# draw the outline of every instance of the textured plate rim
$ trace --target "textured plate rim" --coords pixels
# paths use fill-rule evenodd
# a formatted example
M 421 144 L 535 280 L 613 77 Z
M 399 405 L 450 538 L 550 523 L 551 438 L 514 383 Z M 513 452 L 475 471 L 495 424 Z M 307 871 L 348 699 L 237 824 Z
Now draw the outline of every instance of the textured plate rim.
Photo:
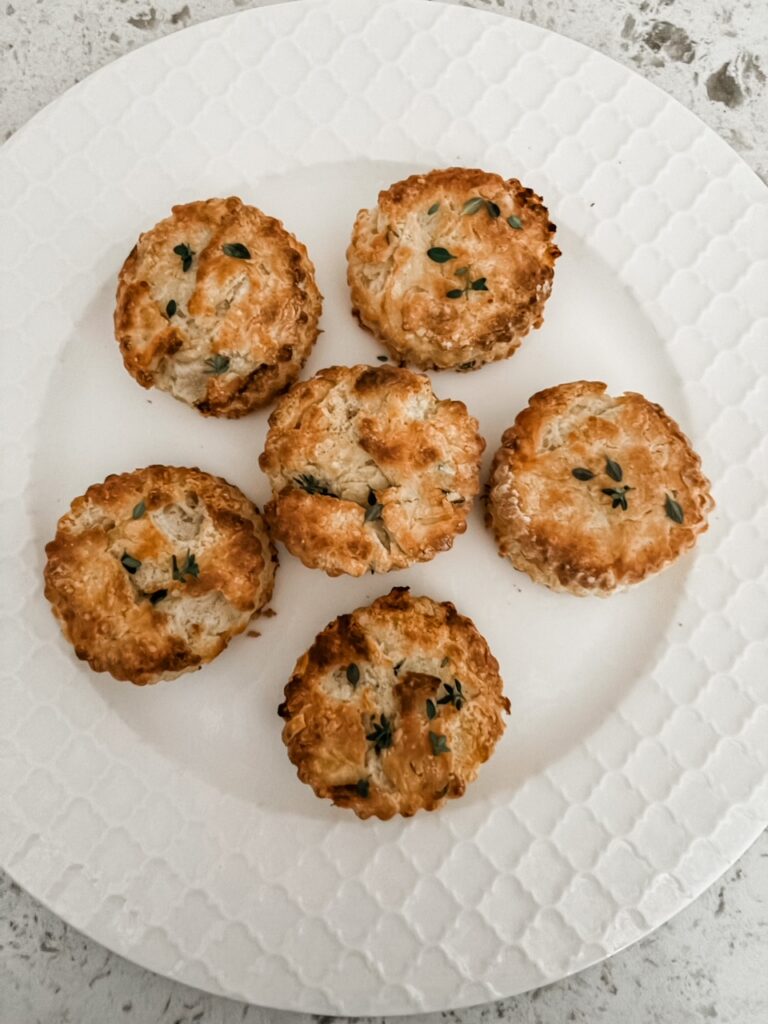
M 155 54 L 167 48 L 172 40 L 182 35 L 202 39 L 224 33 L 229 25 L 237 19 L 251 18 L 255 23 L 267 13 L 281 9 L 268 7 L 241 12 L 212 20 L 186 30 L 176 36 L 167 37 L 126 55 L 90 76 L 36 115 L 3 147 L 3 156 L 12 156 L 18 146 L 41 125 L 52 120 L 56 115 L 58 106 L 67 99 L 82 93 L 97 76 L 102 75 L 106 77 L 118 66 L 122 69 L 128 68 L 133 61 L 137 66 L 144 60 L 153 60 Z M 736 859 L 759 834 L 764 824 L 765 806 L 753 792 L 751 801 L 744 801 L 745 808 L 750 804 L 754 812 L 760 808 L 760 812 L 746 824 L 738 840 L 729 846 L 726 862 L 719 864 L 716 873 L 712 874 L 711 870 L 678 894 L 678 900 L 667 913 L 657 912 L 654 916 L 653 928 L 667 920 L 690 902 Z M 765 200 L 765 190 L 757 177 L 737 155 L 693 114 L 682 107 L 636 73 L 622 67 L 604 56 L 596 54 L 588 48 L 571 40 L 564 40 L 569 48 L 574 48 L 583 54 L 621 69 L 621 77 L 633 77 L 642 83 L 644 91 L 653 90 L 663 98 L 665 107 L 674 109 L 678 116 L 682 110 L 685 121 L 696 121 L 709 147 L 715 142 L 720 149 L 721 159 L 732 165 L 739 164 L 747 170 L 758 188 L 759 194 L 755 193 L 753 201 Z M 434 18 L 443 17 L 432 4 L 410 2 L 404 6 L 396 1 L 391 3 L 377 5 L 371 2 L 358 6 L 367 8 L 372 12 L 401 6 L 404 10 L 416 7 L 429 8 Z M 349 6 L 344 0 L 336 3 L 325 3 L 321 0 L 309 0 L 309 3 L 286 5 L 290 8 L 316 8 L 342 9 Z M 127 952 L 118 945 L 112 945 L 122 954 L 152 969 L 157 969 L 150 956 L 146 959 L 139 955 L 135 948 Z M 573 967 L 559 976 L 581 969 L 609 954 L 603 950 L 590 957 L 583 958 Z M 525 29 L 517 29 L 524 34 L 529 33 L 532 38 L 538 35 L 541 40 L 554 35 L 549 31 L 523 23 Z M 412 1006 L 407 1006 L 394 1012 L 406 1012 L 427 1007 L 431 1009 L 443 1007 L 416 998 Z M 487 12 L 474 11 L 458 8 L 444 8 L 443 10 L 462 10 L 461 18 L 481 18 Z M 75 915 L 68 915 L 57 908 L 55 901 L 43 899 L 53 911 L 68 919 Z M 613 946 L 610 952 L 614 952 L 640 937 L 636 933 L 622 943 Z M 11 872 L 25 885 L 24 871 L 14 872 L 12 867 Z M 466 1000 L 450 1004 L 455 1006 L 468 1005 L 479 1000 Z M 171 971 L 172 976 L 178 976 L 182 980 L 189 980 L 181 972 Z M 282 1005 L 288 1008 L 306 1008 L 289 1002 Z M 204 980 L 194 980 L 190 983 L 208 987 Z M 508 22 L 512 19 L 499 19 L 498 28 Z M 0 844 L 5 843 L 6 838 L 0 831 Z M 221 991 L 220 985 L 211 986 L 213 991 Z M 347 1008 L 341 1012 L 356 1012 Z M 646 934 L 650 929 L 646 929 L 639 934 Z M 510 34 L 516 30 L 508 28 Z M 27 886 L 34 892 L 34 886 Z M 393 1012 L 378 1010 L 374 1012 Z M 556 980 L 550 977 L 546 981 Z M 728 155 L 725 161 L 724 152 Z

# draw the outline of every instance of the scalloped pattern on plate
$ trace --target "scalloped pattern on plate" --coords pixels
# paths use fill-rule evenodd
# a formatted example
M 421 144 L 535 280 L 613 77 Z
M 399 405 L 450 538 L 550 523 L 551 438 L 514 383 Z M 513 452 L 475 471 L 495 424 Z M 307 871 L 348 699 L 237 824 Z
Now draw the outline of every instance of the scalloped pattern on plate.
M 2 314 L 13 348 L 6 352 L 1 406 L 5 441 L 2 506 L 2 685 L 0 689 L 0 860 L 20 883 L 82 931 L 144 965 L 201 987 L 266 1005 L 327 1013 L 392 1013 L 459 1007 L 509 995 L 573 972 L 641 937 L 688 903 L 744 850 L 768 817 L 767 568 L 766 437 L 768 433 L 768 202 L 760 182 L 711 131 L 665 95 L 604 57 L 533 26 L 464 9 L 408 1 L 337 0 L 264 8 L 192 28 L 131 54 L 86 80 L 36 117 L 0 153 Z M 219 789 L 131 730 L 90 685 L 76 684 L 83 672 L 57 633 L 40 594 L 42 543 L 33 497 L 35 431 L 53 367 L 92 299 L 94 282 L 123 255 L 114 212 L 141 226 L 150 189 L 185 197 L 214 191 L 232 162 L 249 162 L 256 177 L 331 162 L 396 158 L 419 166 L 460 161 L 493 167 L 513 163 L 516 147 L 561 224 L 598 252 L 654 325 L 686 397 L 690 430 L 714 484 L 719 514 L 688 572 L 660 654 L 587 737 L 519 784 L 405 824 L 362 826 L 335 812 L 277 813 Z M 583 200 L 599 194 L 599 213 Z

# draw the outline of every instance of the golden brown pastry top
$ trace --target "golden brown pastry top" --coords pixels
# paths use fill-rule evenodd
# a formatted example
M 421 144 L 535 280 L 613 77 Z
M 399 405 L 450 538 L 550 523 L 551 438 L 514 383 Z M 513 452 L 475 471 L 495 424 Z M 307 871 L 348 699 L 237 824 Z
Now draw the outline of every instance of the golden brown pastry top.
M 543 307 L 551 289 L 558 249 L 554 242 L 555 228 L 540 197 L 516 179 L 504 180 L 500 175 L 472 169 L 454 167 L 409 177 L 380 193 L 376 208 L 358 212 L 348 252 L 348 274 L 354 313 L 399 359 L 423 368 L 474 369 L 487 362 L 511 355 L 527 332 L 543 323 Z
M 142 235 L 120 271 L 114 324 L 126 368 L 144 387 L 158 386 L 207 415 L 235 417 L 269 401 L 295 379 L 317 336 L 321 297 L 314 280 L 314 268 L 305 247 L 275 219 L 235 197 L 194 202 L 173 207 L 172 215 Z
M 707 526 L 707 514 L 714 506 L 699 458 L 681 430 L 660 406 L 633 392 L 611 398 L 604 383 L 580 381 L 539 391 L 504 434 L 491 470 L 487 522 L 495 531 L 502 553 L 536 580 L 575 593 L 605 593 L 638 581 L 666 566 L 692 545 Z
M 427 560 L 451 546 L 455 535 L 464 531 L 471 502 L 479 490 L 479 464 L 485 444 L 478 432 L 476 421 L 461 402 L 436 399 L 427 376 L 394 366 L 325 368 L 308 381 L 299 382 L 281 399 L 269 418 L 270 427 L 260 465 L 271 481 L 273 497 L 264 510 L 276 537 L 308 566 L 322 568 L 329 574 L 361 575 L 370 569 L 382 572 Z
M 451 798 L 460 797 L 492 752 L 504 729 L 502 712 L 509 712 L 497 663 L 475 626 L 449 603 L 438 603 L 427 597 L 411 597 L 406 588 L 396 588 L 369 606 L 339 617 L 317 636 L 311 648 L 298 660 L 278 713 L 285 719 L 283 739 L 301 780 L 338 806 L 349 807 L 361 818 L 409 816 L 421 809 L 433 810 Z
M 270 599 L 277 559 L 258 510 L 236 487 L 197 469 L 153 466 L 108 478 L 73 501 L 70 511 L 59 520 L 55 539 L 46 546 L 45 593 L 78 657 L 87 661 L 95 671 L 108 671 L 116 678 L 143 685 L 174 677 L 213 659 Z

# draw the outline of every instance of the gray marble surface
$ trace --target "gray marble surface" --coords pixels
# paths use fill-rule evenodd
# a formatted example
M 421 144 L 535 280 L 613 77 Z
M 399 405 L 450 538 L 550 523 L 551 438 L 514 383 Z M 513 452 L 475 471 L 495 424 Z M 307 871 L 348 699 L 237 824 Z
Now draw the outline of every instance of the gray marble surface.
M 444 1018 L 473 1024 L 495 1019 L 522 1024 L 625 1021 L 629 1024 L 766 1024 L 768 1018 L 768 837 L 765 833 L 734 867 L 691 906 L 647 939 L 581 974 L 525 995 L 465 1011 L 402 1020 L 433 1024 Z M 768 171 L 768 0 L 485 0 L 472 0 L 473 6 L 495 10 L 536 23 L 584 42 L 645 75 L 697 114 L 731 144 L 767 183 Z M 120 958 L 74 931 L 36 902 L 0 871 L 0 1024 L 102 1024 L 122 1021 L 154 1024 L 232 1024 L 236 1021 L 309 1024 L 309 1017 L 251 1007 L 201 993 L 152 974 Z M 17 0 L 0 0 L 0 138 L 6 139 L 35 112 L 82 77 L 137 46 L 188 25 L 255 4 L 247 0 Z

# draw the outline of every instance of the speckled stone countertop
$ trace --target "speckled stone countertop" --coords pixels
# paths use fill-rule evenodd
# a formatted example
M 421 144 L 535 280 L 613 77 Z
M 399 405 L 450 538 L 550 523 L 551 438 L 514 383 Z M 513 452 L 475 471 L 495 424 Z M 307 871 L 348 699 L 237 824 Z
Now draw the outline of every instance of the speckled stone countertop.
M 768 837 L 765 833 L 739 863 L 684 912 L 644 941 L 583 973 L 534 992 L 471 1010 L 401 1020 L 433 1024 L 444 1018 L 474 1024 L 493 1018 L 521 1024 L 624 1021 L 628 1024 L 765 1024 L 768 1019 Z M 531 21 L 586 43 L 645 75 L 710 124 L 768 183 L 768 0 L 471 0 L 473 5 Z M 38 904 L 0 871 L 0 1024 L 115 1024 L 232 1024 L 236 1021 L 310 1024 L 312 1018 L 257 1008 L 202 994 L 136 967 L 74 931 Z M 0 0 L 0 138 L 6 139 L 35 112 L 81 78 L 129 50 L 188 25 L 253 5 L 251 0 L 15 0 Z

